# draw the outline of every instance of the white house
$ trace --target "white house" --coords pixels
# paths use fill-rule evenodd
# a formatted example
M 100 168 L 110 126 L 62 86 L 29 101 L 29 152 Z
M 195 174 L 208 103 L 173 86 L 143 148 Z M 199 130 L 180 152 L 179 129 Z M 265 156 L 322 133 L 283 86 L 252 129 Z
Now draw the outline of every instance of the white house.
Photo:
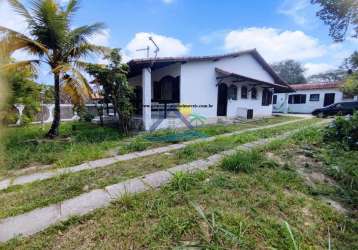
M 293 93 L 280 93 L 274 94 L 273 99 L 273 112 L 292 113 L 310 113 L 315 109 L 324 107 L 334 103 L 358 100 L 357 96 L 353 96 L 345 95 L 340 89 L 342 83 L 337 82 L 335 83 L 316 83 L 296 84 L 290 86 L 296 91 Z
M 129 68 L 128 83 L 134 87 L 136 95 L 135 102 L 137 118 L 141 120 L 145 130 L 167 127 L 173 124 L 177 127 L 184 126 L 183 120 L 178 119 L 177 113 L 171 111 L 181 110 L 181 107 L 190 107 L 192 113 L 198 114 L 206 118 L 206 123 L 214 123 L 220 118 L 224 119 L 240 116 L 247 118 L 272 116 L 272 97 L 273 91 L 280 92 L 288 92 L 293 91 L 272 69 L 255 49 L 234 53 L 214 56 L 192 57 L 179 57 L 157 58 L 138 59 L 128 62 Z

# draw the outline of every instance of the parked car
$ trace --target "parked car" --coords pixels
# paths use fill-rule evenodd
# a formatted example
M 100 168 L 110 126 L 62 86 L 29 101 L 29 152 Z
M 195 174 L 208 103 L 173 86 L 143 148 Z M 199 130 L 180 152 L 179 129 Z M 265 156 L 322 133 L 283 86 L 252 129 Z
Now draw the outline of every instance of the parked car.
M 358 102 L 339 102 L 341 103 L 336 103 L 323 108 L 315 109 L 312 113 L 312 115 L 314 115 L 318 117 L 323 117 L 335 115 L 352 115 L 355 110 L 357 110 L 358 112 Z

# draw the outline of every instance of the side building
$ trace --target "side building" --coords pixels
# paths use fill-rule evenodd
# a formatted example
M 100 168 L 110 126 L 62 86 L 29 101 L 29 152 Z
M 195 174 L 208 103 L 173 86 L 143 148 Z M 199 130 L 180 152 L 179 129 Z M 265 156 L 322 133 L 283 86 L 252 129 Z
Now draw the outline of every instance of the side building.
M 333 83 L 313 83 L 299 84 L 289 85 L 296 91 L 292 93 L 275 93 L 273 97 L 273 113 L 311 113 L 314 109 L 320 108 L 336 103 L 341 102 L 358 101 L 358 96 L 352 96 L 344 94 L 340 89 L 342 84 L 341 82 L 337 82 Z

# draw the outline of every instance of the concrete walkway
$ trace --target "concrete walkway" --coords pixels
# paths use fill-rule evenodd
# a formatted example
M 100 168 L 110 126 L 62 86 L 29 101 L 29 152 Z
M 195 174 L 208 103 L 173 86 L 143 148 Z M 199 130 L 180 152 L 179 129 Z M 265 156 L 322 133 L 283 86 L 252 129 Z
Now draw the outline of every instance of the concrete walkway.
M 4 190 L 12 186 L 18 185 L 22 185 L 34 182 L 48 179 L 64 174 L 73 173 L 81 171 L 105 167 L 119 162 L 126 161 L 142 157 L 154 155 L 180 149 L 185 147 L 188 145 L 200 142 L 208 141 L 212 141 L 218 138 L 231 136 L 241 134 L 247 132 L 260 130 L 264 129 L 273 128 L 279 126 L 295 123 L 306 120 L 311 118 L 307 118 L 305 119 L 301 119 L 284 122 L 260 127 L 251 128 L 215 136 L 205 138 L 201 138 L 190 141 L 188 141 L 178 144 L 174 144 L 162 147 L 150 149 L 148 150 L 121 155 L 92 161 L 75 166 L 71 167 L 57 169 L 26 175 L 5 179 L 0 182 L 0 190 Z
M 235 149 L 222 152 L 211 156 L 207 158 L 194 161 L 186 164 L 178 165 L 169 169 L 156 172 L 105 187 L 104 189 L 97 189 L 62 202 L 56 204 L 41 208 L 16 216 L 7 218 L 0 220 L 0 242 L 5 242 L 17 236 L 29 236 L 41 231 L 59 222 L 68 220 L 71 216 L 80 216 L 91 212 L 96 209 L 106 207 L 113 201 L 119 199 L 125 195 L 142 192 L 159 187 L 169 182 L 175 173 L 180 172 L 185 172 L 189 173 L 201 170 L 205 170 L 210 166 L 218 164 L 225 156 L 234 154 L 238 150 L 249 150 L 256 147 L 265 145 L 274 140 L 282 140 L 287 138 L 293 134 L 298 132 L 303 128 L 300 128 L 272 138 L 259 140 L 241 145 Z M 307 127 L 319 126 L 327 121 L 324 121 Z

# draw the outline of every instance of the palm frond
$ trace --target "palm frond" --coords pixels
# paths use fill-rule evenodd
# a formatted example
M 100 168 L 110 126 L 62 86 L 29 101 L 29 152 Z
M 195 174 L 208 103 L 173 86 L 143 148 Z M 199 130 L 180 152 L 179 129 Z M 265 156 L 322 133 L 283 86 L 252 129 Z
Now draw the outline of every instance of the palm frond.
M 25 69 L 23 68 L 29 69 L 34 73 L 36 74 L 38 69 L 39 61 L 37 60 L 26 60 L 22 61 L 18 61 L 6 64 L 4 64 L 0 65 L 0 72 L 8 73 L 10 72 Z
M 77 0 L 70 0 L 67 5 L 65 12 L 66 15 L 70 17 L 71 16 L 79 9 L 79 1 Z
M 106 47 L 97 45 L 89 44 L 90 43 L 85 43 L 75 47 L 74 47 L 68 52 L 70 57 L 73 59 L 85 58 L 86 57 L 92 54 L 101 55 L 103 55 L 107 53 L 110 49 Z
M 10 54 L 15 51 L 20 49 L 24 49 L 33 54 L 41 55 L 49 53 L 48 52 L 48 50 L 46 46 L 32 39 L 21 33 L 5 27 L 1 26 L 0 27 L 0 32 L 1 36 L 0 45 L 3 51 L 1 52 L 5 53 Z
M 68 40 L 74 45 L 77 45 L 82 43 L 87 42 L 87 40 L 93 36 L 93 35 L 102 33 L 105 26 L 103 23 L 96 23 L 94 24 L 81 26 L 77 28 L 72 30 L 69 34 Z
M 34 20 L 30 13 L 29 12 L 24 6 L 22 3 L 17 0 L 8 0 L 8 1 L 11 6 L 15 11 L 16 12 L 25 18 L 29 24 L 34 22 Z

